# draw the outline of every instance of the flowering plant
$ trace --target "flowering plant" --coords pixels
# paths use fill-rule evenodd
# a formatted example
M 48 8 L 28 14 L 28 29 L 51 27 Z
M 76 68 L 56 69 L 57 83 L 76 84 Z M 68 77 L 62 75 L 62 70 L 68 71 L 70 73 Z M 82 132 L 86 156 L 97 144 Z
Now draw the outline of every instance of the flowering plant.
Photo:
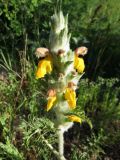
M 85 66 L 84 62 L 83 57 L 87 52 L 87 48 L 85 47 L 80 47 L 73 51 L 70 48 L 70 36 L 71 36 L 68 32 L 68 16 L 67 14 L 64 18 L 62 10 L 59 8 L 57 9 L 56 9 L 54 14 L 51 19 L 51 30 L 49 40 L 49 47 L 47 48 L 37 48 L 36 53 L 35 51 L 36 55 L 40 59 L 36 73 L 36 78 L 39 79 L 45 78 L 48 82 L 48 89 L 49 87 L 47 94 L 48 95 L 47 99 L 46 110 L 47 112 L 51 110 L 55 113 L 55 116 L 53 120 L 55 125 L 58 129 L 59 141 L 59 152 L 61 159 L 65 159 L 63 155 L 64 149 L 64 141 L 63 136 L 64 132 L 68 130 L 73 124 L 73 122 L 77 122 L 81 123 L 83 121 L 82 117 L 80 117 L 74 113 L 74 111 L 76 107 L 76 100 L 77 100 L 75 91 L 77 88 L 78 82 L 81 77 L 84 73 Z

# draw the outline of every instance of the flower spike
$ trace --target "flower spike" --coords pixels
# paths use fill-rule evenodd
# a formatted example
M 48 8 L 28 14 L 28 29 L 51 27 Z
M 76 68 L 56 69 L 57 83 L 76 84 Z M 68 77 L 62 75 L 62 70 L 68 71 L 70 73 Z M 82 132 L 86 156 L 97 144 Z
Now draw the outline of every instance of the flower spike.
M 88 49 L 85 47 L 80 47 L 73 51 L 70 48 L 70 36 L 71 36 L 68 31 L 68 14 L 64 17 L 63 13 L 61 9 L 61 4 L 62 0 L 57 0 L 57 3 L 54 15 L 51 18 L 51 29 L 49 39 L 49 49 L 45 48 L 37 48 L 36 53 L 35 53 L 38 58 L 42 58 L 39 62 L 38 67 L 36 73 L 36 79 L 43 78 L 43 76 L 45 81 L 46 80 L 45 90 L 47 90 L 47 88 L 52 88 L 46 93 L 48 97 L 47 100 L 46 109 L 47 111 L 52 110 L 50 111 L 54 110 L 53 114 L 55 114 L 52 119 L 53 119 L 54 123 L 58 130 L 59 144 L 59 152 L 60 158 L 58 159 L 65 159 L 63 155 L 64 153 L 64 139 L 63 135 L 65 131 L 69 131 L 67 130 L 72 127 L 73 123 L 73 122 L 77 122 L 82 123 L 83 119 L 75 115 L 74 115 L 76 111 L 73 110 L 76 108 L 76 94 L 75 90 L 77 89 L 77 85 L 79 81 L 79 80 L 83 74 L 85 67 L 83 57 L 87 52 Z M 49 76 L 45 76 L 46 74 L 50 74 L 51 72 L 53 73 Z

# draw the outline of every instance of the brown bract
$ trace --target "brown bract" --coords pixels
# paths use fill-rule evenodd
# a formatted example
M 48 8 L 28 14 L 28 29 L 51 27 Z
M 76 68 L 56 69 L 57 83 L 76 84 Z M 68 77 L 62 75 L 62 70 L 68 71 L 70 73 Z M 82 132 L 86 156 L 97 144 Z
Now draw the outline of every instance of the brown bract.
M 59 79 L 62 79 L 65 75 L 63 73 L 59 73 Z
M 63 49 L 59 49 L 58 52 L 58 56 L 63 56 L 65 52 Z
M 73 82 L 69 82 L 68 84 L 68 88 L 72 88 L 76 86 Z
M 77 76 L 78 73 L 76 71 L 72 71 L 72 75 L 75 76 Z

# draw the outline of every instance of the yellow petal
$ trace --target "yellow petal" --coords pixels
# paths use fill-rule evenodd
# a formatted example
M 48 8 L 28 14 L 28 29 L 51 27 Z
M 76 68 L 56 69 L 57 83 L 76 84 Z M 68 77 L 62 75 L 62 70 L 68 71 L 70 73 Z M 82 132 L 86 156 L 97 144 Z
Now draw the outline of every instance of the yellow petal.
M 38 68 L 36 72 L 36 77 L 37 79 L 40 78 L 44 77 L 46 75 L 44 74 L 51 73 L 53 67 L 52 64 L 52 60 L 51 56 L 49 56 L 39 61 L 38 66 Z
M 82 121 L 80 117 L 74 115 L 70 115 L 68 116 L 67 116 L 69 120 L 73 122 L 77 122 L 81 123 Z
M 66 88 L 65 97 L 65 98 L 67 101 L 71 109 L 74 109 L 76 106 L 76 95 L 75 91 L 70 88 Z
M 74 61 L 74 67 L 79 73 L 83 73 L 83 72 L 85 68 L 85 66 L 83 58 L 80 58 L 76 55 L 75 54 Z
M 56 101 L 56 96 L 52 97 L 49 97 L 48 100 L 47 107 L 47 111 L 49 111 L 52 107 L 53 106 L 55 101 Z
M 37 71 L 36 72 L 36 79 L 43 78 L 45 75 L 47 73 L 45 68 L 42 68 L 42 69 L 38 67 Z

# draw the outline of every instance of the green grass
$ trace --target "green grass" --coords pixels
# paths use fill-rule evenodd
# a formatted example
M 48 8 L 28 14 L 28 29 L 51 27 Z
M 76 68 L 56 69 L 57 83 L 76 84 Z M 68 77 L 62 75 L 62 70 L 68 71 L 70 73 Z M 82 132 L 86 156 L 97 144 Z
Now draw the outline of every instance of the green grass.
M 19 66 L 19 73 L 14 69 L 14 65 L 10 62 L 12 61 L 10 57 L 6 58 L 2 55 L 2 66 L 7 71 L 4 71 L 6 76 L 0 81 L 0 148 L 0 158 L 10 160 L 22 160 L 26 159 L 37 160 L 41 159 L 46 160 L 50 159 L 53 160 L 57 157 L 47 145 L 45 141 L 49 142 L 57 151 L 57 139 L 56 130 L 51 120 L 49 120 L 50 115 L 45 111 L 46 101 L 46 92 L 45 88 L 46 84 L 44 80 L 40 81 L 35 79 L 35 64 L 29 58 L 24 55 L 20 61 Z M 82 109 L 87 117 L 88 116 L 92 123 L 93 128 L 90 128 L 89 123 L 84 122 L 80 125 L 76 123 L 73 128 L 67 133 L 65 133 L 65 156 L 73 160 L 79 160 L 96 159 L 101 159 L 105 153 L 104 148 L 108 145 L 115 145 L 116 141 L 120 140 L 119 132 L 120 130 L 118 123 L 120 118 L 120 104 L 119 97 L 120 93 L 119 80 L 117 79 L 106 79 L 100 78 L 95 82 L 91 82 L 87 79 L 82 79 L 79 84 L 78 95 L 78 105 L 75 112 L 79 113 Z

